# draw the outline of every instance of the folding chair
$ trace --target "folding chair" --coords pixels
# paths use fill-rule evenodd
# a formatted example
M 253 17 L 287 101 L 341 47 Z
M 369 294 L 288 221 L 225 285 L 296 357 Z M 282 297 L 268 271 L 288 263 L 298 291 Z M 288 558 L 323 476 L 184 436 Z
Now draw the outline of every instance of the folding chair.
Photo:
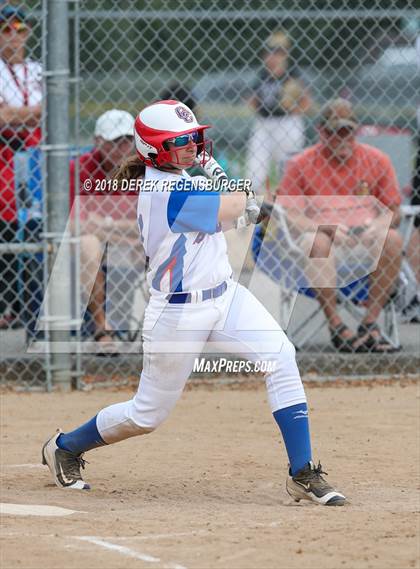
M 281 297 L 280 306 L 280 320 L 283 325 L 288 323 L 297 292 L 315 300 L 315 293 L 310 287 L 305 272 L 305 256 L 303 250 L 297 245 L 290 232 L 286 213 L 281 205 L 277 204 L 273 207 L 274 224 L 271 219 L 270 228 L 274 225 L 274 234 L 265 234 L 265 229 L 260 225 L 255 229 L 252 247 L 254 260 L 258 268 L 279 284 Z M 337 289 L 337 303 L 354 318 L 360 321 L 365 311 L 364 304 L 368 297 L 369 285 L 367 276 L 351 281 L 353 270 L 351 266 L 342 265 L 337 267 L 337 273 L 348 285 Z M 287 328 L 287 334 L 298 349 L 305 349 L 313 342 L 313 338 L 328 324 L 324 317 L 319 325 L 314 321 L 318 315 L 323 314 L 322 308 L 318 303 L 305 317 L 301 322 Z M 391 298 L 383 309 L 383 323 L 381 327 L 381 333 L 392 346 L 399 347 L 399 336 L 394 298 Z
M 146 278 L 146 262 L 143 250 L 138 240 L 134 243 L 125 245 L 124 250 L 118 248 L 107 257 L 106 278 L 106 317 L 109 324 L 121 340 L 126 340 L 133 343 L 140 334 L 145 305 L 149 296 Z
M 104 308 L 109 331 L 120 341 L 135 342 L 139 336 L 145 308 L 149 295 L 147 286 L 144 255 L 141 254 L 141 244 L 137 242 L 122 248 L 107 248 L 101 268 L 105 276 L 105 299 Z M 91 338 L 95 333 L 95 325 L 93 315 L 88 305 L 83 316 L 81 334 L 84 339 Z M 132 261 L 134 250 L 136 254 L 136 263 Z

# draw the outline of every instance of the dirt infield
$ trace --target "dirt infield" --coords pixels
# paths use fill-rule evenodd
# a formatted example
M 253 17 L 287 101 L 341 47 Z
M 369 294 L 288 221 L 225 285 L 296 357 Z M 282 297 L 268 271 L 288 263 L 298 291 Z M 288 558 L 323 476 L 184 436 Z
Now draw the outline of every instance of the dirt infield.
M 58 425 L 66 430 L 91 417 L 102 406 L 129 398 L 129 392 L 99 391 L 58 394 L 3 394 L 1 412 L 1 503 L 56 506 L 77 511 L 64 517 L 2 515 L 1 569 L 17 568 L 168 568 L 352 568 L 417 568 L 419 564 L 419 453 L 419 384 L 393 385 L 311 388 L 307 392 L 311 411 L 314 457 L 320 457 L 331 479 L 351 500 L 344 508 L 328 508 L 292 502 L 284 490 L 286 456 L 277 428 L 270 414 L 263 387 L 245 390 L 203 389 L 187 390 L 172 416 L 156 433 L 90 452 L 85 477 L 94 486 L 90 492 L 64 491 L 52 486 L 47 468 L 39 466 L 41 444 Z

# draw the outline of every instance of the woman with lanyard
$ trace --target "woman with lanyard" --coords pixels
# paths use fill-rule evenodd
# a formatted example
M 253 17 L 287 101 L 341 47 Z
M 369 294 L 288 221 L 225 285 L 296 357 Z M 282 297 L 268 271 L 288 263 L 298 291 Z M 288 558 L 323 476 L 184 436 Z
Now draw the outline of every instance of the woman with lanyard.
M 25 47 L 30 31 L 25 13 L 22 9 L 7 4 L 0 11 L 0 243 L 15 241 L 18 227 L 14 161 L 16 152 L 39 144 L 41 137 L 40 127 L 42 90 L 41 85 L 41 65 L 25 57 Z M 17 271 L 17 261 L 13 255 L 0 255 L 0 273 L 2 277 L 0 281 L 0 328 L 8 327 L 18 323 L 19 306 L 16 289 Z M 9 314 L 4 313 L 8 308 Z

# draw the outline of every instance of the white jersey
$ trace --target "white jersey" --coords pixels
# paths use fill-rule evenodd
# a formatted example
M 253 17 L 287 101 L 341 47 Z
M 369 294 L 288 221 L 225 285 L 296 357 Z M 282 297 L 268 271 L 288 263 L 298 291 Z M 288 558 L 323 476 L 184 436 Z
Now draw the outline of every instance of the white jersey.
M 178 182 L 183 179 L 196 181 L 203 177 L 192 177 L 183 170 L 182 176 L 161 171 L 154 168 L 146 167 L 145 181 L 157 181 L 152 191 L 141 191 L 139 195 L 137 215 L 141 238 L 148 261 L 149 268 L 147 278 L 151 292 L 189 292 L 212 288 L 229 279 L 232 271 L 228 258 L 226 240 L 217 219 L 220 203 L 220 195 L 215 192 L 184 191 L 163 189 L 163 181 Z
M 0 58 L 0 105 L 6 105 L 14 107 L 21 107 L 25 106 L 25 98 L 27 106 L 33 106 L 41 103 L 42 97 L 42 68 L 40 63 L 27 59 L 23 63 L 7 65 L 5 61 Z

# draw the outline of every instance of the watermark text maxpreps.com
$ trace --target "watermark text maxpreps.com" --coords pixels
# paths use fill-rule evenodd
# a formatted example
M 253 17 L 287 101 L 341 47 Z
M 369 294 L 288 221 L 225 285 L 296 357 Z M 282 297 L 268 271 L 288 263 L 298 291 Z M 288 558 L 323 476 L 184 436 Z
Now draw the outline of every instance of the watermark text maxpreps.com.
M 221 358 L 217 360 L 209 360 L 205 358 L 196 357 L 194 363 L 193 372 L 198 373 L 239 373 L 243 372 L 248 373 L 269 373 L 274 371 L 276 363 L 275 361 L 263 360 L 259 360 L 254 362 L 242 360 L 229 360 L 225 358 Z

